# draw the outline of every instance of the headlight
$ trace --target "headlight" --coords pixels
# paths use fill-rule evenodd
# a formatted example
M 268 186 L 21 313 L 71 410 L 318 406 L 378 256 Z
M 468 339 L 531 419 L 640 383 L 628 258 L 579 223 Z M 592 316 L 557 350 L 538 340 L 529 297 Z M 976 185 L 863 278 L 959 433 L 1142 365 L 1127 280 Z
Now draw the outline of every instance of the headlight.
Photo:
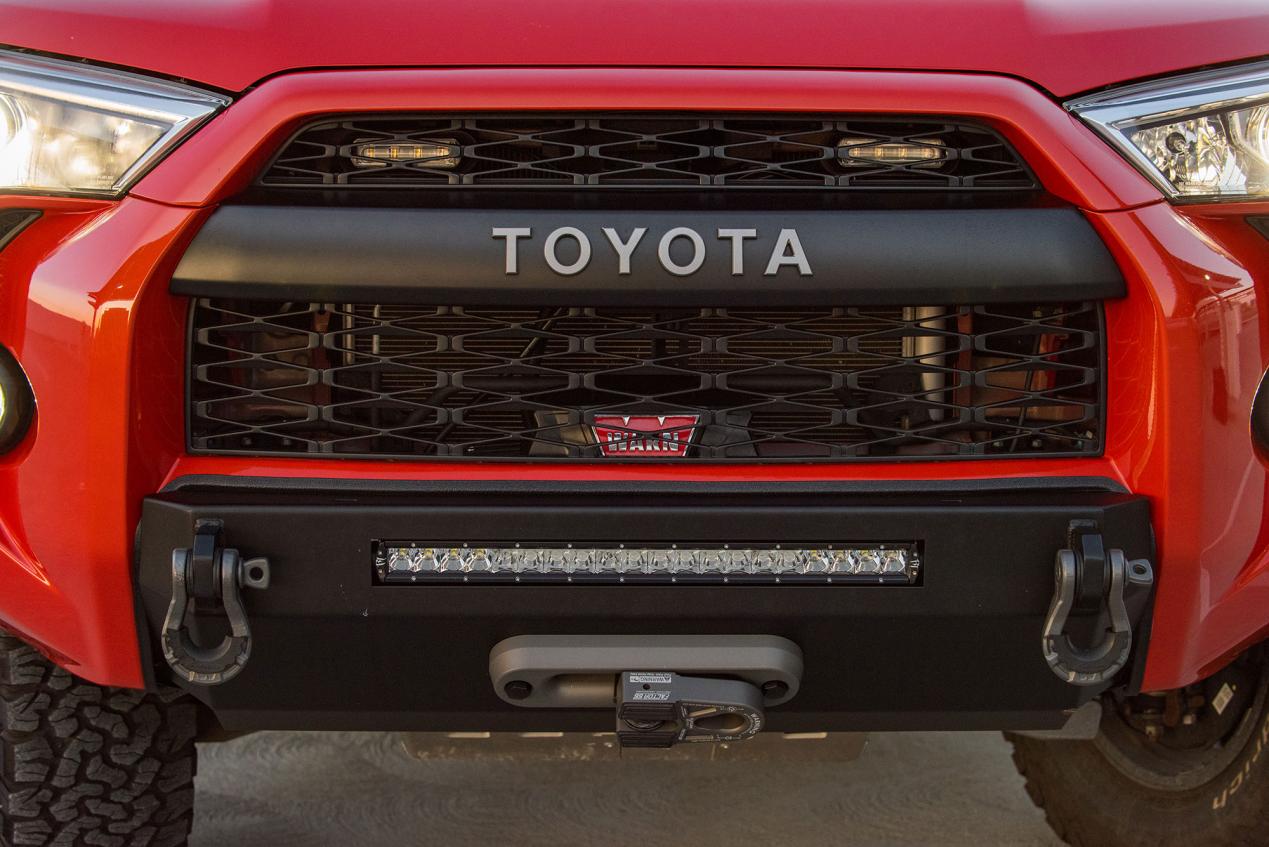
M 190 131 L 229 102 L 225 98 L 185 86 L 106 69 L 21 54 L 0 53 L 0 192 L 11 191 L 118 196 Z
M 1262 63 L 1193 74 L 1134 85 L 1068 102 L 1065 106 L 1093 126 L 1132 161 L 1140 170 L 1174 199 L 1263 199 L 1269 197 L 1269 63 Z

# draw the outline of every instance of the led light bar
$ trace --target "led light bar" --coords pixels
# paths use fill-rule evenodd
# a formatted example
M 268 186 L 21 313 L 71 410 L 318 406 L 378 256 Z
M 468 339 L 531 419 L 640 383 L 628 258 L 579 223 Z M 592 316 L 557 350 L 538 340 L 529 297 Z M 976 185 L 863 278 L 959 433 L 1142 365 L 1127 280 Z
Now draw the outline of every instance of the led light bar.
M 934 138 L 907 143 L 897 142 L 881 142 L 870 139 L 853 137 L 841 140 L 838 144 L 838 156 L 845 167 L 873 167 L 893 165 L 904 165 L 927 168 L 939 166 L 950 155 L 942 139 Z
M 375 568 L 382 583 L 462 583 L 485 582 L 580 583 L 708 583 L 915 584 L 921 571 L 918 550 L 914 543 L 804 547 L 771 546 L 763 547 L 722 547 L 617 545 L 613 546 L 457 545 L 382 541 L 375 544 Z
M 394 164 L 401 164 L 431 168 L 451 169 L 457 167 L 461 158 L 461 147 L 455 139 L 441 139 L 413 143 L 393 142 L 360 144 L 356 146 L 352 161 L 354 166 L 364 168 L 382 168 Z

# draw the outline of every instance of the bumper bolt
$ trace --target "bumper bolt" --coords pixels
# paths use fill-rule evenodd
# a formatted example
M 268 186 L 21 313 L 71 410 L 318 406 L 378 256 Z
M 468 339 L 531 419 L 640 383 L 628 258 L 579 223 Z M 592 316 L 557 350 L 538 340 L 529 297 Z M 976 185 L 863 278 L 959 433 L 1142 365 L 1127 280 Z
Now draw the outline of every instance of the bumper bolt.
M 765 697 L 769 699 L 777 699 L 786 695 L 789 691 L 789 687 L 785 682 L 778 680 L 771 680 L 766 682 L 762 685 L 761 689 Z
M 528 698 L 531 694 L 533 689 L 531 684 L 522 680 L 514 680 L 507 683 L 503 689 L 508 698 L 515 700 L 523 700 Z

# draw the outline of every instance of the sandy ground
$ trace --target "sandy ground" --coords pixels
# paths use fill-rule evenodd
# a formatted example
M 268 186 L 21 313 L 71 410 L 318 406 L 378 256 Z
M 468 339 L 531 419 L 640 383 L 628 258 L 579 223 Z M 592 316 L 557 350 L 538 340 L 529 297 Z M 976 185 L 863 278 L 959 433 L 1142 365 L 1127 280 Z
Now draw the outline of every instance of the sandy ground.
M 873 735 L 862 757 L 853 763 L 788 762 L 760 765 L 731 762 L 558 762 L 419 761 L 406 754 L 399 736 L 386 734 L 274 732 L 200 748 L 194 847 L 282 847 L 288 845 L 355 847 L 502 845 L 528 846 L 721 845 L 864 845 L 882 847 L 941 845 L 1059 845 L 1029 801 L 1008 757 L 1008 744 L 995 733 Z

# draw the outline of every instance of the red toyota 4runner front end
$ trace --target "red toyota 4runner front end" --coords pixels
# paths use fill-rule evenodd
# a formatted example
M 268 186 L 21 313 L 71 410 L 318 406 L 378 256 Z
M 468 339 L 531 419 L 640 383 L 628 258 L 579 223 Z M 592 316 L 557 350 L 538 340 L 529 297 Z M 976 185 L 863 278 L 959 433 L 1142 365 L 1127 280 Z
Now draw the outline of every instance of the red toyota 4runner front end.
M 851 0 L 782 2 L 361 4 L 320 0 L 177 4 L 136 0 L 5 0 L 0 10 L 0 658 L 0 841 L 7 844 L 184 844 L 190 826 L 195 738 L 268 728 L 467 732 L 610 732 L 622 748 L 688 746 L 792 734 L 922 729 L 1007 729 L 1021 770 L 1061 836 L 1080 844 L 1262 844 L 1269 780 L 1266 633 L 1269 628 L 1269 294 L 1269 15 L 1262 3 L 916 2 L 891 10 Z

